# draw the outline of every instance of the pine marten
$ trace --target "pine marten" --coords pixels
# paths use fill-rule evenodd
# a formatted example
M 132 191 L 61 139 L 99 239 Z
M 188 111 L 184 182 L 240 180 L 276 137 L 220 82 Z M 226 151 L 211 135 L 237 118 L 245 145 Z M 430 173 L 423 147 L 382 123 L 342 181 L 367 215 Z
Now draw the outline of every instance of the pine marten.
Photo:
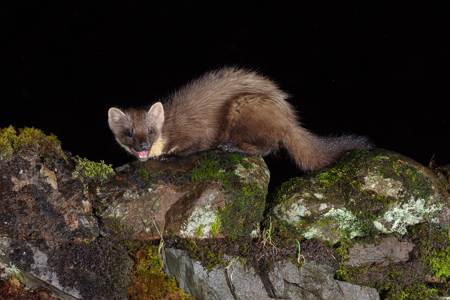
M 366 137 L 347 135 L 336 137 L 318 137 L 302 127 L 292 106 L 286 100 L 289 95 L 279 89 L 274 82 L 254 72 L 231 67 L 207 73 L 168 97 L 163 103 L 157 102 L 147 109 L 130 108 L 123 111 L 117 108 L 110 108 L 108 114 L 110 127 L 120 145 L 143 162 L 149 158 L 166 158 L 170 156 L 186 156 L 202 151 L 219 148 L 225 151 L 254 155 L 264 156 L 277 151 L 281 146 L 286 149 L 299 168 L 305 171 L 320 169 L 330 164 L 346 151 L 354 149 L 369 149 L 374 147 Z

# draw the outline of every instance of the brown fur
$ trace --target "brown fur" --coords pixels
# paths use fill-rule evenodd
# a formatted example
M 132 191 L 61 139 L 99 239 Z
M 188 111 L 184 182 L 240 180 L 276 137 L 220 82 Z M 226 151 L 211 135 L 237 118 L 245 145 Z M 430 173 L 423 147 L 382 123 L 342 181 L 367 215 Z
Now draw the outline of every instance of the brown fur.
M 277 151 L 281 146 L 287 150 L 299 168 L 306 170 L 320 169 L 333 162 L 346 151 L 353 149 L 369 149 L 373 146 L 365 137 L 347 136 L 320 138 L 314 135 L 302 127 L 291 105 L 285 99 L 289 96 L 282 91 L 270 80 L 253 72 L 234 68 L 226 68 L 213 72 L 207 73 L 197 80 L 192 82 L 168 98 L 163 105 L 158 102 L 148 110 L 127 109 L 123 111 L 112 107 L 109 112 L 109 124 L 118 141 L 122 146 L 141 160 L 145 160 L 149 157 L 163 157 L 167 155 L 184 156 L 210 149 L 220 148 L 226 151 L 244 153 L 264 156 Z M 138 152 L 149 151 L 148 155 L 140 158 Z

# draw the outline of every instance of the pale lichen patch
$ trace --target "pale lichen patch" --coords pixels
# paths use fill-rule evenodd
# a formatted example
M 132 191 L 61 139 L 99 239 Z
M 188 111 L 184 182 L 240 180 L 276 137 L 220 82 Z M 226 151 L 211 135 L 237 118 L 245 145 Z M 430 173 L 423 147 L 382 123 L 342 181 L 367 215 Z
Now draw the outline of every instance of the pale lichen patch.
M 323 194 L 315 193 L 314 192 L 314 196 L 319 199 L 323 199 L 324 197 L 324 195 Z
M 321 203 L 319 207 L 319 211 L 322 211 L 328 208 L 328 205 L 324 203 Z
M 286 201 L 286 203 L 292 203 L 288 208 L 282 203 L 278 204 L 274 209 L 275 212 L 281 211 L 280 217 L 284 220 L 291 223 L 297 223 L 301 221 L 303 217 L 307 217 L 311 215 L 311 211 L 304 205 L 304 198 L 298 198 L 300 194 L 294 194 L 291 198 Z M 292 201 L 294 197 L 296 201 Z
M 403 235 L 407 232 L 406 226 L 416 224 L 425 221 L 426 217 L 433 221 L 442 209 L 443 204 L 426 205 L 426 201 L 423 199 L 419 199 L 415 200 L 413 197 L 407 202 L 400 205 L 396 204 L 385 213 L 382 218 L 375 221 L 374 222 L 375 227 L 379 230 L 386 233 L 397 232 Z
M 364 235 L 360 228 L 359 222 L 356 216 L 353 215 L 351 211 L 345 208 L 337 209 L 333 208 L 322 216 L 325 218 L 329 218 L 336 221 L 339 229 L 344 230 L 348 232 L 350 239 L 355 237 Z
M 200 227 L 202 233 L 200 238 L 204 238 L 208 237 L 211 230 L 211 225 L 215 222 L 216 218 L 216 213 L 211 207 L 211 205 L 205 205 L 204 207 L 196 206 L 194 210 L 190 215 L 188 219 L 185 224 L 184 229 L 180 230 L 180 233 L 185 236 L 189 236 L 196 232 Z
M 303 237 L 307 239 L 311 239 L 318 236 L 319 232 L 319 228 L 318 230 L 316 227 L 312 227 L 308 229 L 309 230 L 303 233 Z
M 364 178 L 365 183 L 361 186 L 363 190 L 370 190 L 380 195 L 384 195 L 388 196 L 397 197 L 402 190 L 403 184 L 399 181 L 389 178 L 383 178 L 382 176 L 370 173 Z

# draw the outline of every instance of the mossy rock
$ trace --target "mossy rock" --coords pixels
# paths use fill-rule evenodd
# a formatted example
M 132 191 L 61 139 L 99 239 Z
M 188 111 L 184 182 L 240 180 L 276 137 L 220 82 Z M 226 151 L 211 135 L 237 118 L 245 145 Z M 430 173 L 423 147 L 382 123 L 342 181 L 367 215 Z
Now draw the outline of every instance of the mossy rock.
M 280 229 L 292 232 L 300 237 L 309 238 L 318 238 L 334 243 L 340 241 L 343 235 L 350 238 L 361 236 L 371 236 L 383 233 L 396 233 L 403 234 L 407 233 L 407 226 L 425 222 L 439 223 L 448 221 L 449 211 L 449 195 L 444 186 L 429 169 L 411 159 L 391 151 L 379 149 L 370 151 L 351 151 L 344 155 L 334 166 L 300 178 L 294 178 L 282 185 L 276 197 L 274 206 L 270 214 L 277 222 Z
M 61 143 L 54 134 L 46 135 L 40 130 L 38 129 L 26 127 L 16 130 L 12 125 L 6 128 L 0 129 L 0 161 L 7 161 L 11 159 L 14 154 L 31 155 L 42 156 L 46 158 L 61 157 L 64 155 L 61 147 Z
M 165 161 L 149 160 L 145 163 L 135 162 L 120 168 L 116 176 L 108 180 L 97 189 L 92 189 L 89 194 L 93 202 L 98 216 L 102 218 L 104 230 L 108 231 L 109 224 L 117 218 L 127 227 L 133 227 L 135 233 L 134 238 L 146 240 L 158 239 L 165 235 L 175 235 L 185 238 L 208 238 L 229 236 L 233 239 L 242 236 L 248 236 L 254 231 L 258 229 L 257 224 L 262 220 L 269 179 L 267 167 L 261 157 L 245 156 L 217 151 L 209 151 L 200 154 Z

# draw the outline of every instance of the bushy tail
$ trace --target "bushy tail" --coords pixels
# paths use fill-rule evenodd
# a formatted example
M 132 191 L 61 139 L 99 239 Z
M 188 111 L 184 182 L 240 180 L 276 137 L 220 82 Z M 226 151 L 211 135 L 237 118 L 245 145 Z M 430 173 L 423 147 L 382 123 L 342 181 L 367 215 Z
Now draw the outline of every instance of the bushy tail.
M 323 168 L 335 162 L 341 155 L 350 150 L 368 150 L 374 148 L 374 146 L 370 140 L 364 136 L 348 135 L 344 135 L 336 137 L 319 137 L 309 132 L 302 128 L 296 128 L 296 133 L 283 143 L 289 153 L 299 168 L 305 171 L 311 171 Z

